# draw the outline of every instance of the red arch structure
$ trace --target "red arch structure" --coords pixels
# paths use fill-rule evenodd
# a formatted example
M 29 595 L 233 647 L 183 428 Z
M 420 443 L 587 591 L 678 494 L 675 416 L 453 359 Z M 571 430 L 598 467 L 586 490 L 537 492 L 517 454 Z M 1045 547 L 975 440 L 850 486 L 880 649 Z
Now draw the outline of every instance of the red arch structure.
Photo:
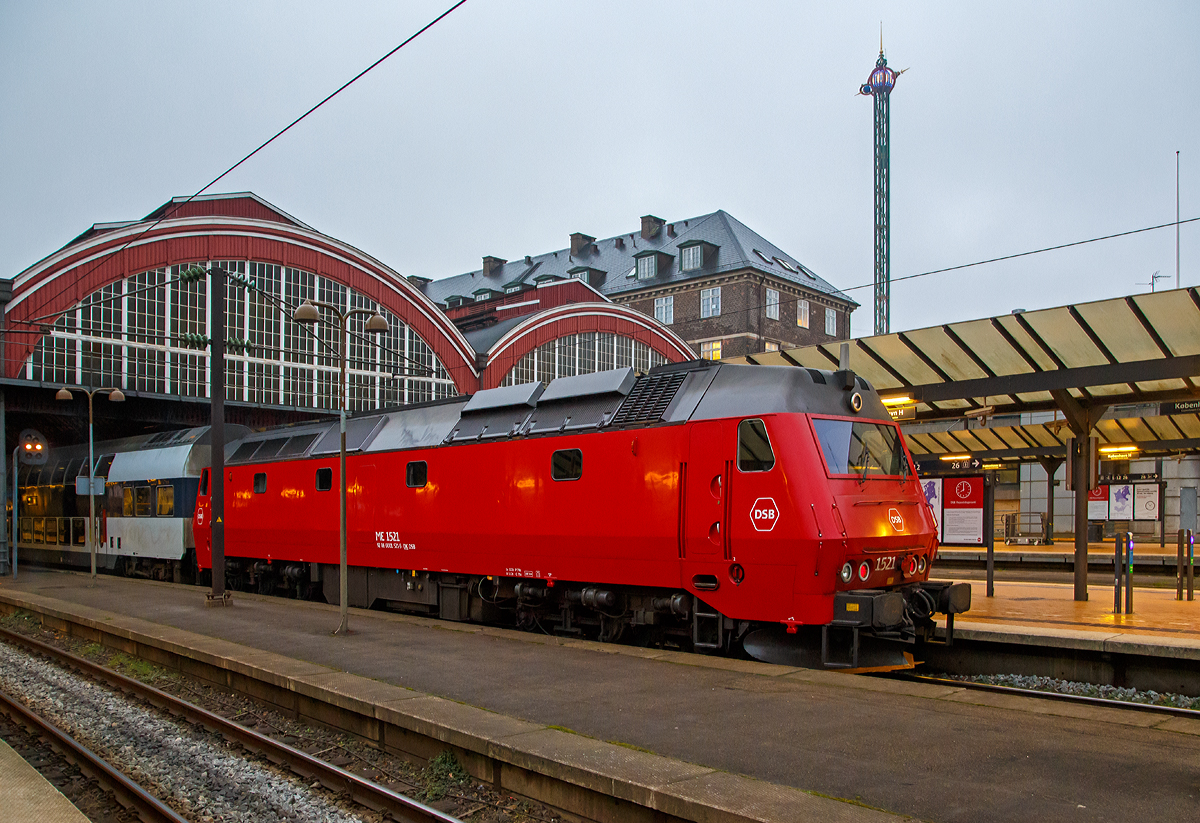
M 487 353 L 487 368 L 482 376 L 480 388 L 495 388 L 522 357 L 543 344 L 568 335 L 590 332 L 610 332 L 642 342 L 671 362 L 681 362 L 694 359 L 695 355 L 685 342 L 667 328 L 636 310 L 606 302 L 565 304 L 531 315 L 508 331 L 493 344 Z
M 50 325 L 63 313 L 94 292 L 126 277 L 161 267 L 211 260 L 250 260 L 301 269 L 339 282 L 385 307 L 422 337 L 445 367 L 461 394 L 477 391 L 480 379 L 471 345 L 443 312 L 403 276 L 360 250 L 318 232 L 250 193 L 172 201 L 140 221 L 97 225 L 72 242 L 18 275 L 13 282 L 13 295 L 5 310 L 9 337 L 5 376 L 16 378 L 41 338 L 38 334 L 20 335 L 20 329 Z

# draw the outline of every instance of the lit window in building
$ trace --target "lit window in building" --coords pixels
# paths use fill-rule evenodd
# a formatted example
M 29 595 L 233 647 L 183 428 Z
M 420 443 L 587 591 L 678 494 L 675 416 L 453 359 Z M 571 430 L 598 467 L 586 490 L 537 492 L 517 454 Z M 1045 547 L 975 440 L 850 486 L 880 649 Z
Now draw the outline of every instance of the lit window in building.
M 765 311 L 767 319 L 779 320 L 779 314 L 780 294 L 778 290 L 770 289 L 766 289 Z
M 773 341 L 766 341 L 765 346 L 765 352 L 778 352 L 780 349 L 780 343 Z
M 797 300 L 797 327 L 810 328 L 809 311 L 809 301 L 805 299 Z
M 701 289 L 701 309 L 700 314 L 701 318 L 715 317 L 721 315 L 721 287 Z
M 673 296 L 666 296 L 668 297 L 656 298 L 654 304 L 654 315 L 656 320 L 665 325 L 671 325 L 673 322 Z
M 703 249 L 701 245 L 692 245 L 681 249 L 681 271 L 693 271 L 701 268 L 703 260 Z
M 837 314 L 835 310 L 831 308 L 827 308 L 825 311 L 825 333 L 830 336 L 836 336 L 837 332 Z
M 701 358 L 709 360 L 720 360 L 722 356 L 721 352 L 722 346 L 721 341 L 713 341 L 709 342 L 705 342 L 701 344 Z
M 657 273 L 657 255 L 650 254 L 643 257 L 638 258 L 636 267 L 638 279 L 649 279 L 655 277 Z
M 322 323 L 312 330 L 295 323 L 288 308 L 308 299 L 322 300 L 344 308 L 378 309 L 388 321 L 388 332 L 372 338 L 365 334 L 366 314 L 353 316 L 349 323 L 347 399 L 352 410 L 368 410 L 456 395 L 457 389 L 427 343 L 408 326 L 365 296 L 321 275 L 275 264 L 225 260 L 213 264 L 254 283 L 252 288 L 229 287 L 226 322 L 229 336 L 249 340 L 250 348 L 226 352 L 226 400 L 301 408 L 336 409 L 341 402 L 337 392 L 340 362 L 327 353 L 339 334 L 332 324 Z M 26 379 L 66 384 L 115 386 L 123 389 L 195 397 L 208 397 L 209 351 L 188 347 L 185 336 L 207 337 L 211 332 L 206 279 L 183 281 L 178 277 L 193 264 L 185 264 L 138 273 L 92 293 L 58 319 L 24 366 Z

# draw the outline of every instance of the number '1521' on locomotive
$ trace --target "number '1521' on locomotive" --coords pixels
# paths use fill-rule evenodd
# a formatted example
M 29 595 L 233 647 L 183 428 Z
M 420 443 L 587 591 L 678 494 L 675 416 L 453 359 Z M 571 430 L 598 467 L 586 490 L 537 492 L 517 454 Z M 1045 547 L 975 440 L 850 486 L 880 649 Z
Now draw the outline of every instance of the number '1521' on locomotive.
M 935 613 L 955 614 L 970 608 L 970 586 L 928 580 L 937 549 L 936 527 L 901 436 L 873 389 L 853 372 L 692 362 L 659 367 L 642 376 L 625 369 L 481 391 L 470 397 L 350 418 L 347 433 L 349 603 L 605 640 L 628 639 L 711 652 L 744 650 L 762 659 L 814 666 L 889 667 L 905 664 L 904 645 L 931 638 Z M 339 425 L 322 423 L 257 432 L 228 445 L 224 482 L 226 571 L 231 585 L 339 600 Z M 199 568 L 211 568 L 210 491 L 206 474 L 201 480 L 194 525 Z

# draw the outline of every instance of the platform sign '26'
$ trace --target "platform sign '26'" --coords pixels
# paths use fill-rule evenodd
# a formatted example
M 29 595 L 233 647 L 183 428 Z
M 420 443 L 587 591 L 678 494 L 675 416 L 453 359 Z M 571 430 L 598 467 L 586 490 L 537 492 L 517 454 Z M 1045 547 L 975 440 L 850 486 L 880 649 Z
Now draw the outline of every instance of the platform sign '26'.
M 779 510 L 773 498 L 766 497 L 757 499 L 754 503 L 751 512 L 751 520 L 755 530 L 762 532 L 772 531 L 779 519 Z

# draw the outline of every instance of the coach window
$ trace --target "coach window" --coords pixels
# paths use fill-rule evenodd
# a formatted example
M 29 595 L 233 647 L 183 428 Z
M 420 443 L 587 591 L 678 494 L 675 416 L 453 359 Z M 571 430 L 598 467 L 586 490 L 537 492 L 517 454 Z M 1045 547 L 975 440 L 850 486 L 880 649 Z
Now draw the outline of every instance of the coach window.
M 147 486 L 134 487 L 134 517 L 147 517 L 151 516 L 151 488 Z
M 131 517 L 134 515 L 133 490 L 132 488 L 123 488 L 123 495 L 122 514 L 126 517 Z
M 315 487 L 317 491 L 328 491 L 332 489 L 332 468 L 318 468 L 316 471 Z
M 156 490 L 156 515 L 160 517 L 170 517 L 174 516 L 174 491 L 173 486 L 158 486 Z
M 254 474 L 253 483 L 253 490 L 255 494 L 261 494 L 266 492 L 267 484 L 267 477 L 266 473 L 261 472 Z
M 557 481 L 579 480 L 582 475 L 582 454 L 580 449 L 567 449 L 553 452 L 552 459 L 552 478 Z
M 772 447 L 764 423 L 761 419 L 748 419 L 740 422 L 738 428 L 738 469 L 743 472 L 755 472 L 768 471 L 774 466 L 775 460 Z
M 406 471 L 406 485 L 411 488 L 422 488 L 427 485 L 428 471 L 427 463 L 424 461 L 414 461 L 407 463 Z

